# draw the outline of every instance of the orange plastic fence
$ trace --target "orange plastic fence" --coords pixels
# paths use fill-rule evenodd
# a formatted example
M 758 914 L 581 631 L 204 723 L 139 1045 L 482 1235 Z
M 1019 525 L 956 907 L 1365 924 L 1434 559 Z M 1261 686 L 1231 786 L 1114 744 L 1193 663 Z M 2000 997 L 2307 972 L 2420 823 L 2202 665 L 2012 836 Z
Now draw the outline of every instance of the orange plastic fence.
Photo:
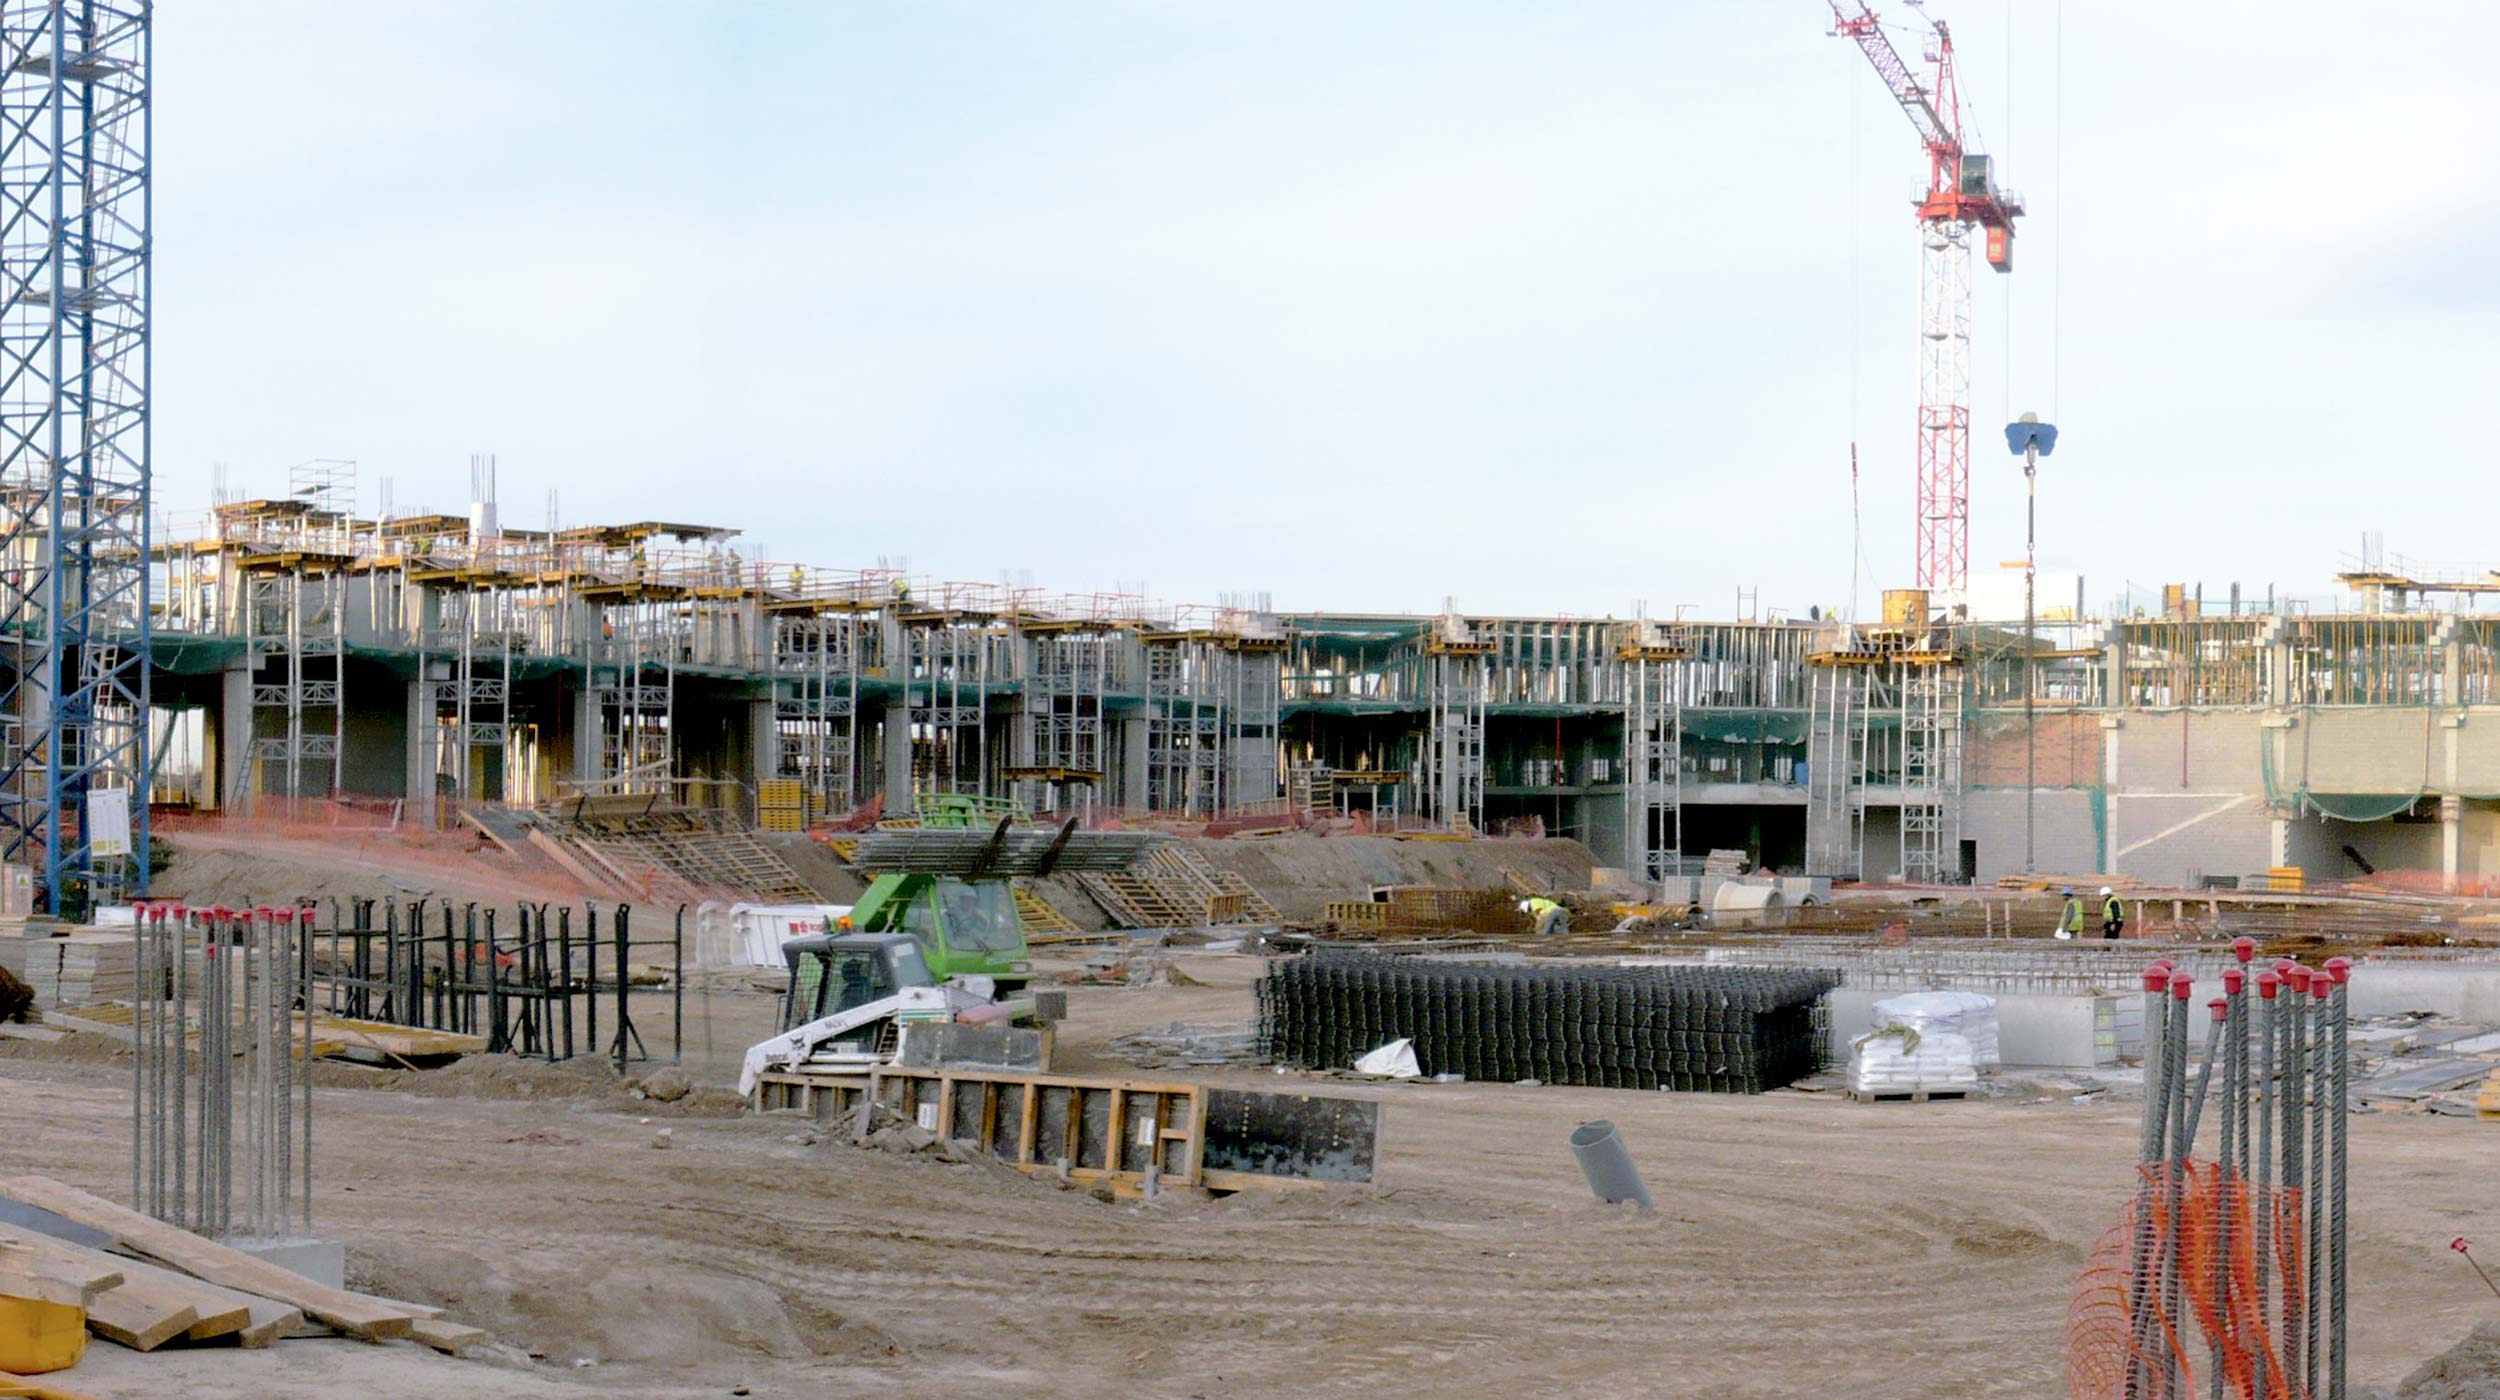
M 2300 1320 L 2304 1312 L 2301 1192 L 2270 1183 L 2262 1189 L 2208 1161 L 2191 1161 L 2179 1182 L 2175 1263 L 2166 1244 L 2174 1214 L 2165 1163 L 2143 1165 L 2134 1198 L 2091 1254 L 2069 1307 L 2066 1352 L 2068 1391 L 2073 1400 L 2134 1400 L 2163 1393 L 2156 1379 L 2166 1356 L 2182 1378 L 2172 1395 L 2204 1396 L 2218 1355 L 2226 1396 L 2253 1397 L 2262 1366 L 2268 1395 L 2303 1400 L 2312 1393 L 2288 1379 L 2298 1362 Z M 2257 1266 L 2263 1222 L 2267 1263 L 2262 1296 Z M 2227 1261 L 2216 1247 L 2223 1230 L 2229 1230 Z

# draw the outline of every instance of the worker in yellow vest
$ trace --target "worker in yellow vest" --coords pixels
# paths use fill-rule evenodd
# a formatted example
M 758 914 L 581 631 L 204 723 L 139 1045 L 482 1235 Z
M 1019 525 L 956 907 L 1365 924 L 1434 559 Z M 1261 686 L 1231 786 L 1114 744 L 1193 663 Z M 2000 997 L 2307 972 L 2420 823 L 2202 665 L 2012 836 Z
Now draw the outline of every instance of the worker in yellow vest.
M 2109 886 L 2100 888 L 2102 907 L 2103 936 L 2107 941 L 2121 938 L 2125 921 L 2122 905 Z
M 2061 891 L 2065 901 L 2054 936 L 2062 941 L 2080 938 L 2084 927 L 2084 915 L 2082 903 L 2070 886 Z
M 1533 896 L 1520 902 L 1518 907 L 1521 911 L 1530 915 L 1533 921 L 1532 933 L 1538 937 L 1568 933 L 1566 909 L 1560 903 L 1542 896 Z

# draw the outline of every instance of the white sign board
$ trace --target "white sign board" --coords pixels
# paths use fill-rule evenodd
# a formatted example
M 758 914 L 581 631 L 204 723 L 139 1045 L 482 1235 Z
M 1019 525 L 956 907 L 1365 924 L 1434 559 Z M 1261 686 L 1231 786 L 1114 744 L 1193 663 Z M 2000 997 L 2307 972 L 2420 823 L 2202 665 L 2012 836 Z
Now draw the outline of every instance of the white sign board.
M 92 854 L 96 857 L 127 857 L 131 852 L 128 791 L 120 789 L 90 790 L 86 803 L 86 825 Z

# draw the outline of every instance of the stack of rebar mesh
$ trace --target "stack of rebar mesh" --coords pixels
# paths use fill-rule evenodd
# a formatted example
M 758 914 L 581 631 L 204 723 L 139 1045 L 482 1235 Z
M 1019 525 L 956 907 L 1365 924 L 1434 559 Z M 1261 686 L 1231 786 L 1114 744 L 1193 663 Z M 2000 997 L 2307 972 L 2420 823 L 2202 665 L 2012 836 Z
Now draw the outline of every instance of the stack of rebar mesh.
M 2191 976 L 2160 961 L 2144 973 L 2148 1049 L 2138 1185 L 2123 1222 L 2105 1240 L 2070 1309 L 2068 1367 L 2071 1393 L 2180 1400 L 2196 1395 L 2341 1400 L 2346 1395 L 2347 959 L 2335 958 L 2315 970 L 2286 959 L 2250 976 L 2253 940 L 2239 938 L 2216 995 L 2200 1001 Z M 2190 1056 L 2201 1023 L 2202 1056 Z
M 1838 980 L 1822 971 L 1680 967 L 1583 967 L 1462 964 L 1366 953 L 1328 952 L 1276 962 L 1257 985 L 1261 1054 L 1270 1061 L 1306 1068 L 1341 1068 L 1390 1041 L 1410 1039 L 1421 1073 L 1479 1080 L 1754 1094 L 1788 1084 L 1821 1068 L 1825 1057 L 1823 997 Z

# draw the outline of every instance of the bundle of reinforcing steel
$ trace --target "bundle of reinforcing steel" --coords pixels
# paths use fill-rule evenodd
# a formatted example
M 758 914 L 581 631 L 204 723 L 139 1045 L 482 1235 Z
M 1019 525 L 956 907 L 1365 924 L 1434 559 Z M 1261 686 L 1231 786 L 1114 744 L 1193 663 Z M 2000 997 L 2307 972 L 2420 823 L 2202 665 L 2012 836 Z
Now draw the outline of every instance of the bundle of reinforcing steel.
M 1323 951 L 1275 963 L 1257 985 L 1261 1052 L 1270 1061 L 1307 1068 L 1344 1068 L 1365 1053 L 1396 1039 L 1410 1039 L 1422 1074 L 1459 1074 L 1469 1079 L 1631 1088 L 1755 1093 L 1785 1085 L 1821 1069 L 1825 1056 L 1822 999 L 1837 981 L 1827 972 L 1681 967 L 1607 967 L 1454 963 L 1360 952 Z
M 2147 1043 L 2138 1179 L 2123 1218 L 2096 1250 L 2070 1308 L 2067 1353 L 2069 1394 L 2098 1400 L 2180 1400 L 2223 1396 L 2301 1400 L 2343 1400 L 2346 1395 L 2348 960 L 2335 957 L 2316 970 L 2285 959 L 2251 975 L 2254 940 L 2241 937 L 2216 989 L 2161 960 L 2143 972 Z M 2201 1025 L 2202 1052 L 2191 1074 L 2189 1048 Z M 2196 1143 L 2211 1122 L 2203 1156 Z

